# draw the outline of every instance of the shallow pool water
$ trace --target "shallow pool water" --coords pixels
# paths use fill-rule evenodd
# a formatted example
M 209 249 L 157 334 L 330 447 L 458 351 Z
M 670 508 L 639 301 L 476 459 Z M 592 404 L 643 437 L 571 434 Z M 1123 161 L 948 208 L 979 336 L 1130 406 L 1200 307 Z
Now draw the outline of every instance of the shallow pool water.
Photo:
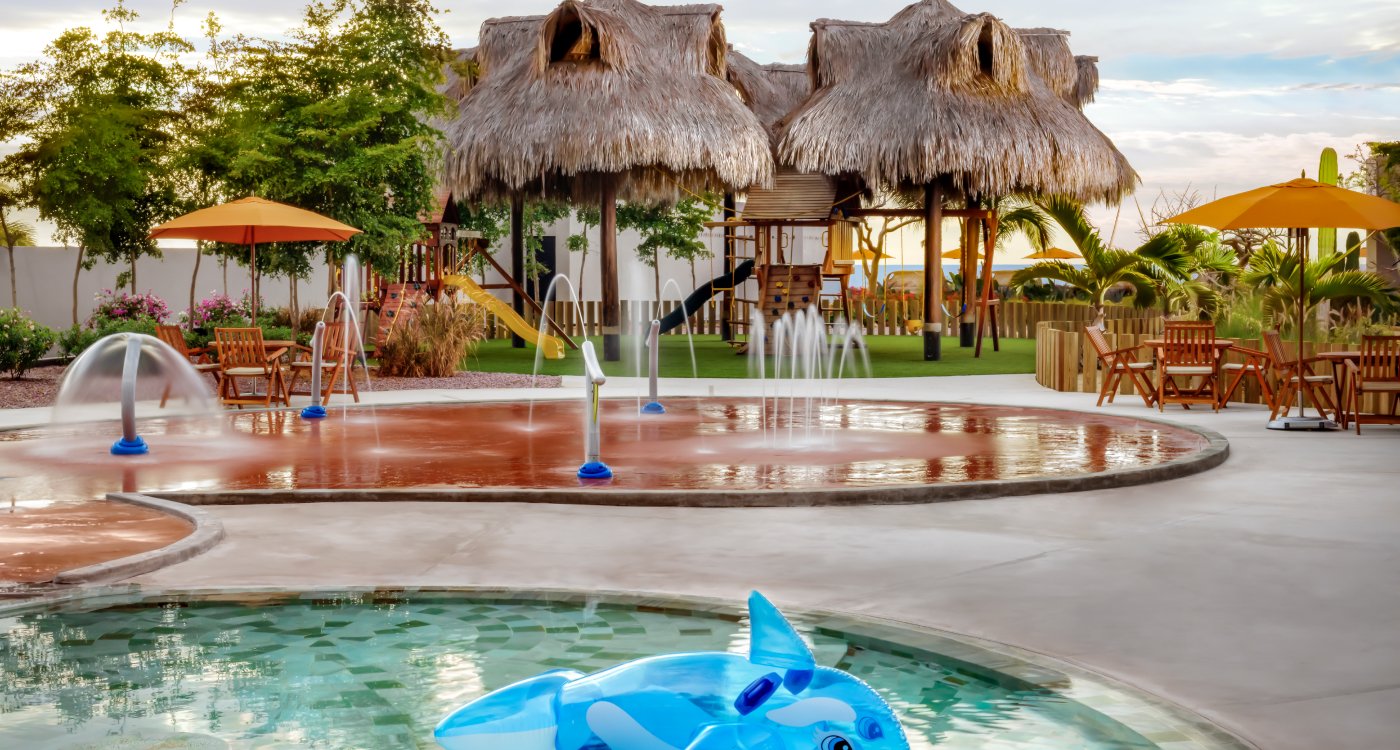
M 498 601 L 443 594 L 403 596 L 322 594 L 317 599 L 272 597 L 262 601 L 188 601 L 155 605 L 139 603 L 91 611 L 45 611 L 0 618 L 0 748 L 432 748 L 431 727 L 447 712 L 468 699 L 545 670 L 563 668 L 592 672 L 637 657 L 679 651 L 747 649 L 746 623 L 728 614 L 604 604 Z M 1159 747 L 1133 730 L 1054 691 L 961 663 L 850 638 L 814 620 L 796 619 L 813 640 L 818 661 L 855 673 L 884 695 L 901 717 L 914 748 L 1006 750 L 1079 748 L 1093 750 Z

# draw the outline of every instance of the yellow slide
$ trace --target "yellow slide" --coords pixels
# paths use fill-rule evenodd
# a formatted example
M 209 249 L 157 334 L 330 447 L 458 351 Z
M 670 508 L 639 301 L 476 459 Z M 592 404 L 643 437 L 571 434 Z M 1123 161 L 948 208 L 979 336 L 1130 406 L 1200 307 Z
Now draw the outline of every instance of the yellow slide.
M 483 306 L 498 317 L 516 334 L 526 341 L 537 347 L 541 348 L 545 357 L 551 359 L 564 359 L 564 343 L 558 338 L 547 334 L 541 334 L 516 313 L 510 306 L 482 288 L 468 276 L 460 275 L 449 275 L 442 278 L 443 284 L 455 287 L 463 292 L 474 302 Z

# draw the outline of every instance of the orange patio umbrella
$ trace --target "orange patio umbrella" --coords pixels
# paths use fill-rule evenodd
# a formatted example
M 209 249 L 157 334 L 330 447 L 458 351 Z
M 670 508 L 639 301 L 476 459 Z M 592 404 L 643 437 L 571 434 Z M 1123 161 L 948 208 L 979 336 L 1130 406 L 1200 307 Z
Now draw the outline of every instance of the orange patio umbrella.
M 1201 225 L 1223 230 L 1251 228 L 1284 228 L 1289 230 L 1299 254 L 1298 335 L 1298 360 L 1304 357 L 1303 319 L 1305 314 L 1305 266 L 1307 258 L 1308 228 L 1341 227 L 1376 230 L 1400 226 L 1400 203 L 1303 178 L 1299 178 L 1229 196 L 1195 208 L 1163 221 L 1169 223 Z M 1300 416 L 1284 418 L 1270 423 L 1272 429 L 1307 427 L 1321 429 L 1331 425 L 1326 420 L 1301 417 L 1303 389 L 1299 388 Z
M 952 248 L 942 253 L 943 259 L 958 260 L 962 258 L 962 252 L 960 248 Z M 976 260 L 982 260 L 985 256 L 979 252 L 976 256 Z
M 257 197 L 249 197 L 237 201 L 195 211 L 153 228 L 149 236 L 153 239 L 192 239 L 250 246 L 250 272 L 252 279 L 251 318 L 256 325 L 258 288 L 256 265 L 257 244 L 272 242 L 318 241 L 345 241 L 362 231 L 316 213 Z
M 1063 260 L 1082 259 L 1082 256 L 1074 252 L 1056 247 L 1052 247 L 1042 251 L 1038 251 L 1026 256 L 1025 259 L 1040 260 L 1050 259 L 1057 260 Z

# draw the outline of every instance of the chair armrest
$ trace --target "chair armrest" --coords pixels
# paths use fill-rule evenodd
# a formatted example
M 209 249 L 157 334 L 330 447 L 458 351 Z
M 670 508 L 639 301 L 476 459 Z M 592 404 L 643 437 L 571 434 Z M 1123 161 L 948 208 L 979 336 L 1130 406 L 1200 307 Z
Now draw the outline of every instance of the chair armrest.
M 1137 355 L 1135 354 L 1144 347 L 1141 344 L 1110 351 L 1107 356 Z
M 1225 354 L 1236 353 L 1248 356 L 1269 359 L 1269 354 L 1263 351 L 1237 345 L 1234 345 L 1225 350 Z
M 280 358 L 288 352 L 288 348 L 284 347 L 271 352 L 266 355 L 266 361 L 272 362 Z

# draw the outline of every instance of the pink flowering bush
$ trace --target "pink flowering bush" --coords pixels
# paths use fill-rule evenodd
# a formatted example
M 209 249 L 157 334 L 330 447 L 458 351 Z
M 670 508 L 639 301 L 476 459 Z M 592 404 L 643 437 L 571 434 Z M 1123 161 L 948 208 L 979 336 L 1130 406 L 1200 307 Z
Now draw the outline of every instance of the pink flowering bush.
M 150 320 L 160 324 L 171 314 L 165 301 L 153 293 L 133 294 L 106 289 L 97 296 L 97 306 L 86 322 L 86 328 L 95 329 L 114 321 L 131 321 Z
M 239 327 L 247 325 L 248 311 L 246 299 L 238 303 L 227 295 L 211 292 L 211 296 L 198 301 L 192 310 L 182 314 L 182 322 L 191 330 L 210 329 L 216 327 Z

